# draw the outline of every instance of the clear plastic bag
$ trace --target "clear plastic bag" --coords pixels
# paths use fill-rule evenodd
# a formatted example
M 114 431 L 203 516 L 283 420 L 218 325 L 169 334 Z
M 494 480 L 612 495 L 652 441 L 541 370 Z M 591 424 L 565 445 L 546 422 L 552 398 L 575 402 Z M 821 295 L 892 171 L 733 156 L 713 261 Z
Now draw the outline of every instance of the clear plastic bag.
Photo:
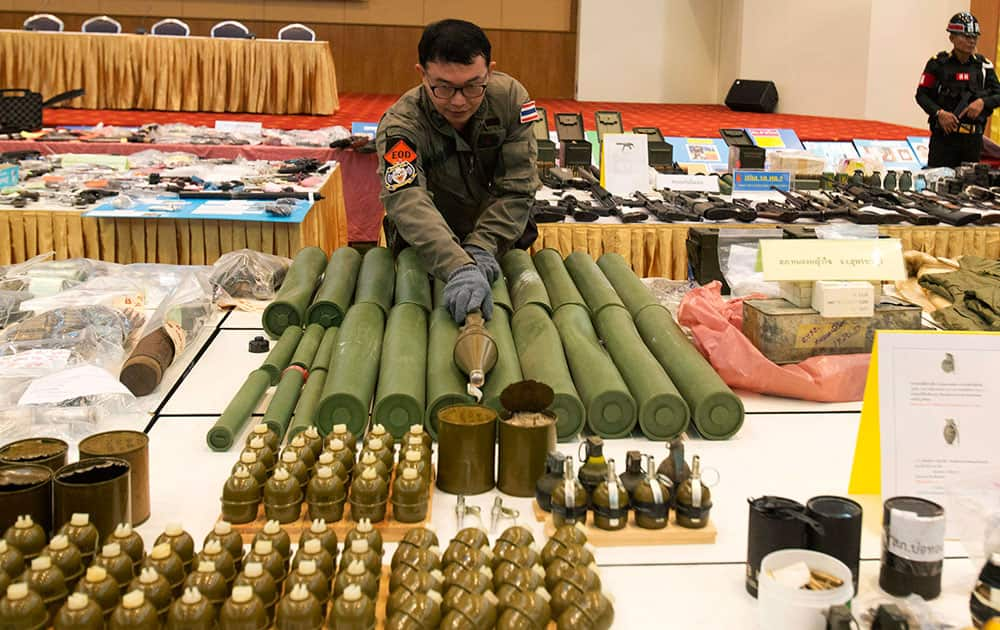
M 145 309 L 157 309 L 166 298 L 177 289 L 178 285 L 193 273 L 200 273 L 206 280 L 211 269 L 207 266 L 174 265 L 147 263 L 138 263 L 128 265 L 124 268 L 121 275 L 130 279 L 142 286 L 145 292 Z
M 214 294 L 216 302 L 244 299 L 269 300 L 273 299 L 285 276 L 292 261 L 286 258 L 254 251 L 249 249 L 242 249 L 227 253 L 221 256 L 212 267 L 210 281 L 214 288 Z
M 69 306 L 55 309 L 31 316 L 0 332 L 0 343 L 50 342 L 73 350 L 86 362 L 116 368 L 124 359 L 126 352 L 134 341 L 135 332 L 141 327 L 144 315 L 135 310 L 125 311 L 105 306 Z
M 55 253 L 53 250 L 48 252 L 43 253 L 23 262 L 4 266 L 0 266 L 0 290 L 18 291 L 27 289 L 28 285 L 27 271 L 39 264 L 52 259 Z
M 100 406 L 85 405 L 72 407 L 42 406 L 11 407 L 0 409 L 0 441 L 7 442 L 28 438 L 43 437 L 59 438 L 72 446 L 97 431 L 99 420 L 107 414 Z
M 55 294 L 36 297 L 21 304 L 21 309 L 37 314 L 58 308 L 78 306 L 105 306 L 121 310 L 131 310 L 142 311 L 145 307 L 145 288 L 134 280 L 119 273 L 114 275 L 100 275 Z
M 676 319 L 676 313 L 683 298 L 689 291 L 698 286 L 696 282 L 683 280 L 679 281 L 662 278 L 646 277 L 648 278 L 642 278 L 642 282 L 648 287 L 660 304 L 667 308 Z
M 764 281 L 762 272 L 756 270 L 759 254 L 759 240 L 766 238 L 782 238 L 783 234 L 780 228 L 771 229 L 720 229 L 718 239 L 718 252 L 720 268 L 733 296 L 739 297 L 751 294 L 761 294 L 777 298 L 780 294 L 778 283 Z
M 212 293 L 212 288 L 208 278 L 207 268 L 198 268 L 183 275 L 178 281 L 173 290 L 163 300 L 156 311 L 150 316 L 143 329 L 142 336 L 148 335 L 152 331 L 163 327 L 174 344 L 175 352 L 174 361 L 189 347 L 189 341 L 196 337 L 204 325 L 210 319 L 214 307 Z
M 21 309 L 22 303 L 34 297 L 33 294 L 23 290 L 17 291 L 0 290 L 0 329 L 4 328 L 19 321 L 31 313 Z

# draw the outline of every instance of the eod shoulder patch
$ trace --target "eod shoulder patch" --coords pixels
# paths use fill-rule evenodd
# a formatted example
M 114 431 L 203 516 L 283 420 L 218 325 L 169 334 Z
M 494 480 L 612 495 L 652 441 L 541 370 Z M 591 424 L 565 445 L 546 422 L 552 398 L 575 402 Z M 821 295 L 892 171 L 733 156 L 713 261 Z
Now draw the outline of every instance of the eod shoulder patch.
M 384 186 L 387 191 L 393 192 L 416 184 L 417 178 L 416 161 L 418 157 L 417 151 L 406 138 L 398 137 L 388 138 L 386 145 L 387 149 L 384 155 Z

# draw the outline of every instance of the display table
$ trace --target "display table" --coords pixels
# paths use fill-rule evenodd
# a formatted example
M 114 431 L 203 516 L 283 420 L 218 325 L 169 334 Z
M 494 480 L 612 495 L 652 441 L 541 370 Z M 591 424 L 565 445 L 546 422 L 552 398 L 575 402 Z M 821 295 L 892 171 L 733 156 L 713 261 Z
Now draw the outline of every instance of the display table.
M 605 253 L 614 252 L 626 258 L 640 277 L 662 277 L 679 280 L 688 278 L 688 261 L 686 243 L 689 227 L 707 227 L 744 229 L 781 227 L 773 223 L 680 223 L 674 224 L 651 222 L 633 224 L 564 222 L 538 225 L 539 236 L 531 249 L 532 253 L 543 248 L 554 248 L 564 256 L 576 251 L 586 251 L 596 258 Z M 904 250 L 917 250 L 934 256 L 953 257 L 964 255 L 975 255 L 993 259 L 1000 258 L 1000 226 L 979 227 L 921 226 L 897 225 L 880 227 L 880 232 L 902 240 Z M 801 222 L 794 225 L 818 225 Z
M 857 403 L 829 405 L 746 395 L 747 415 L 745 426 L 733 440 L 717 442 L 694 440 L 687 442 L 687 455 L 701 455 L 703 467 L 717 469 L 722 480 L 713 489 L 712 517 L 719 531 L 716 544 L 595 548 L 605 590 L 616 597 L 616 628 L 644 627 L 651 614 L 661 615 L 669 627 L 688 628 L 713 627 L 758 628 L 756 602 L 744 590 L 748 498 L 771 493 L 804 501 L 815 495 L 846 493 L 859 417 Z M 246 340 L 259 333 L 260 312 L 231 312 L 219 325 L 220 330 L 165 403 L 150 432 L 152 517 L 138 530 L 147 541 L 156 537 L 168 522 L 180 521 L 199 541 L 217 519 L 219 491 L 237 456 L 236 448 L 227 453 L 214 453 L 206 447 L 204 435 L 244 377 L 261 359 L 246 352 Z M 961 627 L 968 622 L 968 597 L 977 571 L 956 541 L 947 541 L 942 596 L 931 604 L 942 621 Z M 881 541 L 879 497 L 858 497 L 866 509 L 861 550 L 861 591 L 854 610 L 859 615 L 879 597 L 877 582 Z M 521 510 L 520 522 L 541 537 L 543 524 L 534 521 L 531 500 L 509 497 L 494 490 L 465 500 L 484 509 L 484 527 L 490 527 L 488 512 L 495 496 L 503 496 L 504 504 Z M 434 489 L 432 520 L 442 541 L 456 533 L 453 496 Z M 627 450 L 639 450 L 660 459 L 667 454 L 663 444 L 639 438 L 606 441 L 605 455 L 623 463 Z M 578 445 L 570 443 L 558 445 L 561 452 L 574 457 Z M 268 395 L 257 409 L 258 418 L 268 404 Z M 241 444 L 250 425 L 236 440 Z M 388 544 L 386 553 L 391 554 L 396 545 Z
M 76 142 L 44 142 L 0 140 L 0 153 L 35 150 L 45 155 L 72 153 L 128 155 L 147 150 L 189 153 L 205 159 L 283 160 L 309 158 L 324 162 L 335 160 L 341 169 L 344 182 L 342 188 L 347 221 L 347 237 L 349 242 L 373 242 L 377 239 L 384 210 L 379 199 L 381 183 L 377 174 L 377 154 L 322 147 L 305 147 L 258 145 L 157 144 Z
M 335 66 L 329 43 L 219 38 L 0 31 L 0 86 L 26 88 L 42 93 L 44 99 L 75 88 L 84 88 L 87 94 L 70 102 L 73 106 L 92 109 L 141 109 L 179 111 L 240 112 L 331 115 L 339 108 Z
M 344 204 L 342 175 L 340 167 L 332 169 L 320 192 L 325 198 L 314 204 L 301 223 L 281 223 L 193 219 L 188 220 L 126 218 L 90 218 L 82 216 L 88 209 L 30 207 L 23 210 L 0 208 L 0 264 L 16 263 L 52 250 L 56 259 L 85 257 L 120 263 L 154 262 L 172 264 L 211 264 L 223 253 L 244 248 L 290 257 L 303 247 L 315 244 L 329 252 L 348 243 L 346 210 Z

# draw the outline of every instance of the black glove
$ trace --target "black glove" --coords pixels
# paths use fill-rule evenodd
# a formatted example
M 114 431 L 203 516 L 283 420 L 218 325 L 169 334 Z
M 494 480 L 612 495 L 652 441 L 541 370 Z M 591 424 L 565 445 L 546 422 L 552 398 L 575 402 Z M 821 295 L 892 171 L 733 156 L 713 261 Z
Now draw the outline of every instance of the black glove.
M 499 265 L 495 256 L 482 248 L 475 245 L 467 245 L 463 248 L 473 259 L 486 278 L 488 283 L 492 285 L 501 274 L 501 270 Z
M 485 276 L 478 266 L 469 264 L 458 268 L 450 275 L 444 290 L 444 304 L 453 318 L 458 324 L 463 324 L 468 313 L 477 309 L 481 311 L 485 319 L 489 320 L 492 315 L 493 303 L 490 285 Z

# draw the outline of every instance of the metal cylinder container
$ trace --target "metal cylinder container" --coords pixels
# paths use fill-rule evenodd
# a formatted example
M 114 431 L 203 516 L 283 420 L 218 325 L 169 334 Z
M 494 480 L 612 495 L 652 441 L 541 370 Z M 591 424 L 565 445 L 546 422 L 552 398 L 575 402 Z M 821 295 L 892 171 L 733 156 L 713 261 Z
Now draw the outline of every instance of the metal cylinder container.
M 63 467 L 55 473 L 53 485 L 53 510 L 54 522 L 61 524 L 69 521 L 73 513 L 88 513 L 91 521 L 98 530 L 101 540 L 105 540 L 119 523 L 132 522 L 130 479 L 130 464 L 122 458 L 101 456 L 87 459 Z
M 446 493 L 467 495 L 478 494 L 492 489 L 495 484 L 494 472 L 497 413 L 490 408 L 480 405 L 452 405 L 437 411 L 439 441 L 437 486 Z
M 94 434 L 79 443 L 80 460 L 103 456 L 118 457 L 127 461 L 130 467 L 131 505 L 133 525 L 138 525 L 146 521 L 150 515 L 149 466 L 149 437 L 141 431 L 117 430 Z
M 16 522 L 18 516 L 27 514 L 48 533 L 52 531 L 52 472 L 48 467 L 37 464 L 19 464 L 0 466 L 0 531 L 4 531 Z
M 536 483 L 545 473 L 546 455 L 556 448 L 556 417 L 550 412 L 537 412 L 549 419 L 548 423 L 537 423 L 523 424 L 518 421 L 517 416 L 512 417 L 508 412 L 499 423 L 499 458 L 497 474 L 497 485 L 500 491 L 509 495 L 521 497 L 534 497 Z
M 0 464 L 36 464 L 45 466 L 54 472 L 66 464 L 68 448 L 67 442 L 54 438 L 28 438 L 9 443 L 0 448 Z

